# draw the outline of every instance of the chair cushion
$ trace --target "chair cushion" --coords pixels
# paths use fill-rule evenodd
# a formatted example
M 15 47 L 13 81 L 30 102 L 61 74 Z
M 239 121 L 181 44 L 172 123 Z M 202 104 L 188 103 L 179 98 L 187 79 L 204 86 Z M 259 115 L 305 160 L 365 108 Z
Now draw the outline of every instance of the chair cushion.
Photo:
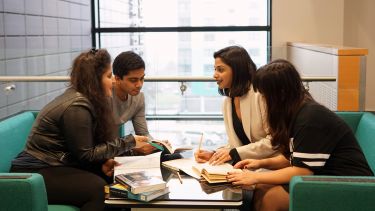
M 375 119 L 375 115 L 371 113 L 366 112 L 362 117 L 358 125 L 355 135 L 358 141 L 373 172 L 375 172 Z
M 359 123 L 364 112 L 336 112 L 337 115 L 345 121 L 352 130 L 354 134 L 355 133 L 357 129 L 357 127 Z
M 14 211 L 21 210 L 27 211 L 29 210 L 48 211 L 47 204 L 48 204 L 45 186 L 43 178 L 40 174 L 16 173 L 0 173 L 0 202 L 1 200 L 0 210 L 10 210 Z
M 33 112 L 25 112 L 20 114 L 19 114 L 4 120 L 0 122 L 0 146 L 1 144 L 0 151 L 1 158 L 0 167 L 0 172 L 9 172 L 11 161 L 16 157 L 18 153 L 22 151 L 25 145 L 28 136 L 35 118 Z
M 48 211 L 80 211 L 80 209 L 76 207 L 68 205 L 48 205 Z

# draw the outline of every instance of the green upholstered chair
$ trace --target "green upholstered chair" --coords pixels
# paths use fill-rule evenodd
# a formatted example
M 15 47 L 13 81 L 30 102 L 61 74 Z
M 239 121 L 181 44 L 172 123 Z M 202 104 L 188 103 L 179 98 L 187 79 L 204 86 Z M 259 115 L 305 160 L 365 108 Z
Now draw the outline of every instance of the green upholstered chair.
M 297 176 L 292 178 L 290 185 L 290 211 L 318 211 L 329 211 L 336 210 L 345 211 L 354 210 L 369 211 L 375 210 L 375 177 L 335 176 Z M 375 172 L 375 115 L 369 112 L 336 112 L 339 116 L 345 120 L 347 124 L 351 127 L 358 141 L 373 172 Z
M 42 176 L 38 174 L 25 174 L 9 173 L 11 162 L 24 148 L 30 130 L 37 114 L 37 112 L 26 111 L 0 121 L 0 183 L 0 210 L 19 211 L 42 211 L 46 210 L 55 211 L 79 211 L 79 208 L 68 205 L 48 205 L 47 196 L 44 181 Z

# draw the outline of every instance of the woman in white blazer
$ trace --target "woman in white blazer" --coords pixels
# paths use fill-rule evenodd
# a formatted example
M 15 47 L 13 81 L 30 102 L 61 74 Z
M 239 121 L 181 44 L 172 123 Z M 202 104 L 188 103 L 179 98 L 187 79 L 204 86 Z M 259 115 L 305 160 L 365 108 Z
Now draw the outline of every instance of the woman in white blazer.
M 195 152 L 195 158 L 197 162 L 208 162 L 214 165 L 223 163 L 232 159 L 235 163 L 243 159 L 250 158 L 258 159 L 270 157 L 277 153 L 273 149 L 270 141 L 270 137 L 268 129 L 266 110 L 265 104 L 261 95 L 253 90 L 251 83 L 252 79 L 256 72 L 256 66 L 245 49 L 238 46 L 229 46 L 214 53 L 215 63 L 215 68 L 214 77 L 218 85 L 220 95 L 227 96 L 224 100 L 222 109 L 226 131 L 228 136 L 228 145 L 220 148 L 215 151 L 210 151 L 201 149 Z

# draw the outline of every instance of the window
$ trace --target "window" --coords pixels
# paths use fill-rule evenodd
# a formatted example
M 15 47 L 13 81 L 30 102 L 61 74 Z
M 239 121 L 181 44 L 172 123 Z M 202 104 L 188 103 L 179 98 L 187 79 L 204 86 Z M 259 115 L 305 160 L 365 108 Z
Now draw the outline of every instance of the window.
M 271 30 L 270 17 L 271 0 L 239 0 L 233 1 L 221 0 L 106 0 L 92 0 L 95 4 L 95 26 L 93 32 L 93 44 L 97 47 L 108 49 L 113 58 L 123 51 L 132 50 L 140 54 L 146 62 L 146 76 L 213 76 L 214 65 L 213 52 L 230 45 L 240 45 L 247 49 L 257 66 L 264 65 L 270 57 L 269 47 Z M 163 83 L 146 82 L 143 89 L 147 102 L 146 115 L 167 114 L 175 114 L 210 113 L 220 114 L 222 97 L 217 93 L 217 86 L 215 82 L 186 82 L 187 89 L 182 95 L 180 91 L 180 83 L 161 82 Z

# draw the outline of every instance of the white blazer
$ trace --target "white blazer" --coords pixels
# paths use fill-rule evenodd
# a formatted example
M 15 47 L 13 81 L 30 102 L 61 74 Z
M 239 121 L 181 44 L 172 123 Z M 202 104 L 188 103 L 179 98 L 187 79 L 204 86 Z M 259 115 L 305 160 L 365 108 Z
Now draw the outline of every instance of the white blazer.
M 254 91 L 252 87 L 251 87 L 248 93 L 240 97 L 240 106 L 243 128 L 247 137 L 251 143 L 246 145 L 242 145 L 242 143 L 236 134 L 233 127 L 232 110 L 232 105 L 230 97 L 225 97 L 222 108 L 225 126 L 228 137 L 228 148 L 236 148 L 241 160 L 249 158 L 257 159 L 266 158 L 274 156 L 277 152 L 273 149 L 270 141 L 271 137 L 269 133 L 269 129 L 267 121 L 266 106 L 265 102 L 260 93 Z

